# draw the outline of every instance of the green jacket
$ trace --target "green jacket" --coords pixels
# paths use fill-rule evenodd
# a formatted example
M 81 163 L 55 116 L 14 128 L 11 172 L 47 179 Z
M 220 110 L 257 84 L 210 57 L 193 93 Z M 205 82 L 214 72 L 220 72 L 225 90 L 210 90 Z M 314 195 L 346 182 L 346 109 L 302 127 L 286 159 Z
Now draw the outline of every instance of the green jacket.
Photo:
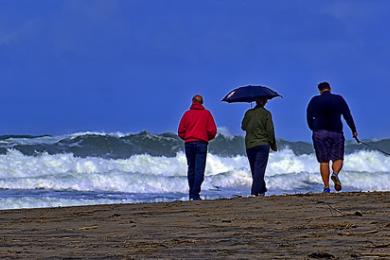
M 271 113 L 263 107 L 257 105 L 256 107 L 247 111 L 242 121 L 242 130 L 246 131 L 245 141 L 246 149 L 249 149 L 259 145 L 263 145 L 266 144 L 270 145 L 271 149 L 275 151 L 277 150 L 273 122 Z

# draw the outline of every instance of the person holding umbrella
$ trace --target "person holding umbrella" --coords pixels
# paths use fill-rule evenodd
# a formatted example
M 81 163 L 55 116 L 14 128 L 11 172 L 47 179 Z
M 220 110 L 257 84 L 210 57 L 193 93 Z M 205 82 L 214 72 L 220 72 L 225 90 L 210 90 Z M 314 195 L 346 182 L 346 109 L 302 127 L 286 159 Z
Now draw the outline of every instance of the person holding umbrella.
M 268 101 L 268 100 L 281 95 L 267 87 L 252 85 L 248 85 L 230 91 L 222 100 L 229 103 L 244 102 L 256 102 L 256 107 L 247 111 L 242 121 L 241 128 L 246 132 L 245 141 L 246 151 L 249 162 L 253 180 L 251 190 L 251 195 L 256 196 L 264 196 L 267 190 L 264 178 L 269 156 L 269 152 L 270 148 L 277 152 L 277 148 L 273 122 L 271 112 L 264 108 Z
M 245 141 L 246 151 L 250 166 L 253 180 L 251 190 L 251 195 L 256 196 L 264 196 L 267 190 L 264 178 L 269 155 L 270 147 L 273 151 L 277 151 L 276 139 L 275 138 L 274 127 L 271 113 L 265 108 L 265 106 L 268 100 L 266 97 L 258 97 L 256 100 L 256 107 L 247 111 L 243 119 L 241 128 L 246 132 Z

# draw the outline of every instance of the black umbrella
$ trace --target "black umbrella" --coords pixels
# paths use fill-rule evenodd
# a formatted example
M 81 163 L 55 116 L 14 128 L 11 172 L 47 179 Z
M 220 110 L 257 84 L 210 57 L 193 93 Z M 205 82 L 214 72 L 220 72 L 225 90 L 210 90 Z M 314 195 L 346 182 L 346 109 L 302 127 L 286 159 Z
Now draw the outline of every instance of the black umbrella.
M 275 97 L 281 96 L 276 92 L 267 87 L 261 86 L 247 85 L 249 86 L 245 86 L 237 88 L 229 92 L 229 93 L 221 100 L 229 103 L 242 102 L 252 102 L 256 101 L 257 98 L 262 97 L 269 99 L 271 99 Z

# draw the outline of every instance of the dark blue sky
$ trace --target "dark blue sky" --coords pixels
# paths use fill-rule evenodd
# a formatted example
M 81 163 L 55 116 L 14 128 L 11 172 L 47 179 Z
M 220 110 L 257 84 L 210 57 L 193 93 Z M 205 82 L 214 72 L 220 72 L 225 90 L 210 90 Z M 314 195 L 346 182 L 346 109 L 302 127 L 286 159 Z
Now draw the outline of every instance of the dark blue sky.
M 177 124 L 183 112 L 189 105 L 191 96 L 196 93 L 204 95 L 206 105 L 213 113 L 219 126 L 227 127 L 232 133 L 241 133 L 239 128 L 242 116 L 249 105 L 220 103 L 220 99 L 230 90 L 238 86 L 253 83 L 268 85 L 283 94 L 284 98 L 272 100 L 268 107 L 273 113 L 278 138 L 308 140 L 310 136 L 305 120 L 305 108 L 310 97 L 317 94 L 316 83 L 326 80 L 333 84 L 334 92 L 343 94 L 349 103 L 362 138 L 389 137 L 390 89 L 390 35 L 388 28 L 390 21 L 390 1 L 330 0 L 276 0 L 272 1 L 224 0 L 177 1 L 163 0 L 0 0 L 0 134 L 28 133 L 33 134 L 59 134 L 80 131 L 134 132 L 144 130 L 153 132 L 176 131 Z

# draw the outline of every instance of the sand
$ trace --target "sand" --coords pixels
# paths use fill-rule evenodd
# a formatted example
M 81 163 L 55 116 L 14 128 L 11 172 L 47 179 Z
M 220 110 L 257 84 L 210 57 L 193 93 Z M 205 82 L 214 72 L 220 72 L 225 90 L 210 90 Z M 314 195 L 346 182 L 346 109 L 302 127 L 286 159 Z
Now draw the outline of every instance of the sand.
M 31 209 L 0 211 L 0 259 L 14 258 L 39 259 L 45 258 L 92 259 L 206 259 L 360 259 L 390 259 L 390 192 L 316 194 L 254 198 L 238 198 L 227 200 L 146 204 L 130 204 L 40 209 Z

